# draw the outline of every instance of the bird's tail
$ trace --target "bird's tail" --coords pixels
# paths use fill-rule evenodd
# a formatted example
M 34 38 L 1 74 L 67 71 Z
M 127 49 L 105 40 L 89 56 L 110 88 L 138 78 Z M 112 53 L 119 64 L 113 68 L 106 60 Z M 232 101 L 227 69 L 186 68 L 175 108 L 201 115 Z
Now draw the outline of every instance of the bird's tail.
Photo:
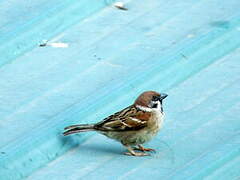
M 91 131 L 95 130 L 94 127 L 94 125 L 92 124 L 82 124 L 78 125 L 74 125 L 63 128 L 66 130 L 63 134 L 65 136 L 72 134 L 78 133 L 81 132 Z

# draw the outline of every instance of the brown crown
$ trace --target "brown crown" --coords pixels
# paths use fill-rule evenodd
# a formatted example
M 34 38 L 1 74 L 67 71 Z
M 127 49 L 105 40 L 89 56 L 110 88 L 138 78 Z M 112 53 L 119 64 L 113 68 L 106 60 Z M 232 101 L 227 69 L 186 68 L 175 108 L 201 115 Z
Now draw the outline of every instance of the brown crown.
M 153 97 L 153 96 L 157 96 L 161 95 L 157 92 L 153 91 L 147 91 L 145 92 L 144 92 L 138 96 L 138 97 L 135 101 L 134 105 L 139 105 L 141 106 L 148 107 L 148 106 L 150 103 Z

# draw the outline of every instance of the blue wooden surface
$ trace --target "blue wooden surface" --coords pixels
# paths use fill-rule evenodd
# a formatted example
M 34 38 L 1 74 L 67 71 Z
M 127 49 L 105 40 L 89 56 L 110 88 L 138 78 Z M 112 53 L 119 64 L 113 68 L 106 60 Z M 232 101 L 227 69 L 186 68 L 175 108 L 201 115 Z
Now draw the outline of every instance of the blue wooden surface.
M 134 179 L 138 178 L 167 179 L 240 179 L 240 110 L 240 60 L 240 2 L 236 0 L 221 1 L 195 0 L 144 0 L 140 1 L 134 0 L 125 1 L 129 11 L 121 11 L 111 6 L 112 1 L 95 0 L 90 2 L 84 0 L 48 1 L 44 0 L 19 2 L 16 0 L 0 1 L 0 118 L 0 179 L 9 180 L 21 179 L 27 176 L 29 180 L 60 179 L 105 179 Z M 131 104 L 139 93 L 145 90 L 163 91 L 169 94 L 165 104 L 166 118 L 164 127 L 157 137 L 146 146 L 157 148 L 157 153 L 149 157 L 130 157 L 121 155 L 125 150 L 120 144 L 94 133 L 87 133 L 64 138 L 61 134 L 64 127 L 71 124 L 96 122 L 116 111 Z M 37 46 L 45 39 L 69 44 L 67 48 L 41 47 Z

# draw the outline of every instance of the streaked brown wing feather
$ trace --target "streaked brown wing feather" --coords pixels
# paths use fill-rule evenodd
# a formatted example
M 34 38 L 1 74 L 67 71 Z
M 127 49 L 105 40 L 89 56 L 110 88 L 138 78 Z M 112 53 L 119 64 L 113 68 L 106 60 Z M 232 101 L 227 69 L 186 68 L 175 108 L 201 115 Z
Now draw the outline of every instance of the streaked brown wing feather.
M 106 131 L 123 131 L 130 130 L 128 131 L 134 130 L 138 130 L 142 128 L 146 127 L 148 119 L 149 119 L 151 115 L 152 114 L 148 112 L 144 112 L 138 109 L 134 106 L 130 106 L 106 118 L 102 121 L 95 125 L 95 128 L 99 130 Z

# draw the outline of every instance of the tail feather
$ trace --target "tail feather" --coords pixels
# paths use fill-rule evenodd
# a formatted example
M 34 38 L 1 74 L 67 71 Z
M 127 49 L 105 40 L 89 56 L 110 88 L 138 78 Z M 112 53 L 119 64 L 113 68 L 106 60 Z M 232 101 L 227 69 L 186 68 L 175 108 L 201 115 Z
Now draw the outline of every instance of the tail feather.
M 65 127 L 64 130 L 67 130 L 72 129 L 78 127 L 80 127 L 85 126 L 83 127 L 90 125 L 88 124 L 83 124 L 79 125 L 80 124 L 76 125 L 73 125 Z
M 75 125 L 69 126 L 63 129 L 67 130 L 62 134 L 65 136 L 72 134 L 78 133 L 81 132 L 91 131 L 95 130 L 94 127 L 94 125 L 85 124 L 81 125 Z

